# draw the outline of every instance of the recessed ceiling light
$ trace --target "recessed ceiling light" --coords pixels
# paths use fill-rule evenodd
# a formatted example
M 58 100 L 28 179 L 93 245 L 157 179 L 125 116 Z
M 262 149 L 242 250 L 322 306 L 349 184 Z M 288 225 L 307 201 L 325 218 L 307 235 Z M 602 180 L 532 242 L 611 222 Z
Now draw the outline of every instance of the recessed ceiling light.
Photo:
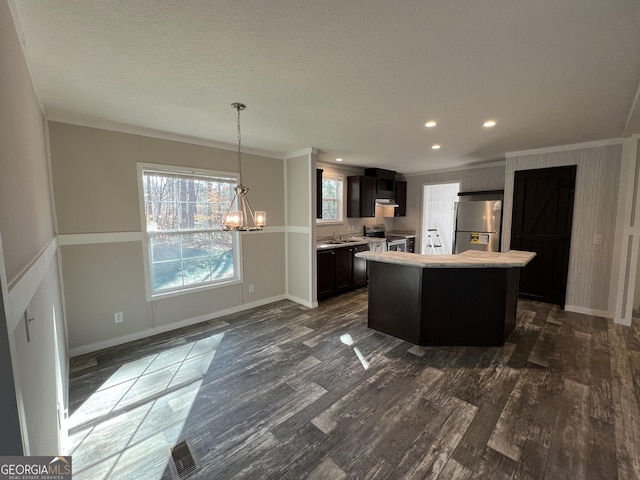
M 344 160 L 341 158 L 336 158 L 336 162 L 341 162 Z
M 433 121 L 429 121 L 425 123 L 425 127 L 430 128 L 435 127 L 437 124 L 437 122 Z
M 437 150 L 441 148 L 441 145 L 437 144 L 433 144 L 431 148 L 434 150 Z
M 492 120 L 488 120 L 484 122 L 483 126 L 487 128 L 490 128 L 495 126 L 496 125 L 496 121 Z

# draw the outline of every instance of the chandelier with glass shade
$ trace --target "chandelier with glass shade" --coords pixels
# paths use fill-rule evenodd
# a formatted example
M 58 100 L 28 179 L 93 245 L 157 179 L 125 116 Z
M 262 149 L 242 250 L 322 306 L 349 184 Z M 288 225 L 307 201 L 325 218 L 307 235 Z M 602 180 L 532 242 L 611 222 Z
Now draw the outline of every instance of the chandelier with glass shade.
M 249 190 L 243 183 L 242 176 L 241 153 L 241 141 L 240 112 L 246 108 L 245 104 L 236 102 L 232 104 L 232 107 L 237 110 L 237 124 L 238 142 L 237 159 L 239 178 L 239 183 L 234 189 L 235 193 L 228 210 L 224 218 L 223 231 L 251 231 L 262 230 L 266 224 L 266 211 L 253 211 L 249 202 L 247 195 Z

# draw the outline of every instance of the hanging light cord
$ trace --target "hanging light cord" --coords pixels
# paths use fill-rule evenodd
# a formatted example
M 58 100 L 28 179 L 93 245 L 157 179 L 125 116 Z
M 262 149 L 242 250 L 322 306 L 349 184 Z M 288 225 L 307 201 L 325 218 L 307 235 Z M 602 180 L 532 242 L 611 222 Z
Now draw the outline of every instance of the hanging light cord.
M 244 105 L 238 103 L 233 105 L 237 108 L 237 121 L 238 143 L 238 150 L 237 157 L 238 161 L 239 177 L 239 185 L 243 185 L 242 175 L 241 158 L 241 135 L 240 116 L 240 112 Z

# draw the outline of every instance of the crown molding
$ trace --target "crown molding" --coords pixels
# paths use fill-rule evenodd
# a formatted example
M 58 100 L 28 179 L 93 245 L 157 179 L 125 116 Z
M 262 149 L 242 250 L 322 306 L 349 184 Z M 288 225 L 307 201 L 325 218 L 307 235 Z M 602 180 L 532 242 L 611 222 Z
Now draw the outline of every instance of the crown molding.
M 317 155 L 317 149 L 313 147 L 309 147 L 302 149 L 285 155 L 283 158 L 286 159 L 294 158 L 306 155 Z
M 321 168 L 327 170 L 334 170 L 340 172 L 348 173 L 352 173 L 356 175 L 364 175 L 364 167 L 360 167 L 352 165 L 347 164 L 343 164 L 334 162 L 334 163 L 323 161 L 319 161 L 315 164 L 317 168 Z
M 405 178 L 443 173 L 463 171 L 485 168 L 498 167 L 503 167 L 507 164 L 505 160 L 501 160 L 484 163 L 464 165 L 456 167 L 446 169 L 442 169 L 434 170 L 412 173 L 399 173 Z
M 572 144 L 534 149 L 512 152 L 507 152 L 505 155 L 507 159 L 514 157 L 517 157 L 530 155 L 552 153 L 575 150 L 581 149 L 592 148 L 622 144 L 624 139 L 620 138 L 615 138 L 613 139 L 609 139 L 594 141 Z

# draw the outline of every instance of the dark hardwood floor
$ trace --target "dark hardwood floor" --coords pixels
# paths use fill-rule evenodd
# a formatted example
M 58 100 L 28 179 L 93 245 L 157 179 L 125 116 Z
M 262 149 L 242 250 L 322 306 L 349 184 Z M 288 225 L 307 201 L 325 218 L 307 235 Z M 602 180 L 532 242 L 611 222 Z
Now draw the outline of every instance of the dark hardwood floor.
M 71 360 L 71 404 L 69 450 L 73 457 L 74 479 L 173 479 L 168 448 L 186 439 L 198 468 L 188 479 L 264 478 L 281 479 L 403 478 L 464 479 L 640 479 L 640 328 L 614 325 L 610 320 L 565 312 L 549 305 L 520 300 L 517 328 L 504 347 L 419 347 L 367 328 L 367 290 L 363 289 L 321 302 L 319 309 L 308 309 L 287 300 Z

